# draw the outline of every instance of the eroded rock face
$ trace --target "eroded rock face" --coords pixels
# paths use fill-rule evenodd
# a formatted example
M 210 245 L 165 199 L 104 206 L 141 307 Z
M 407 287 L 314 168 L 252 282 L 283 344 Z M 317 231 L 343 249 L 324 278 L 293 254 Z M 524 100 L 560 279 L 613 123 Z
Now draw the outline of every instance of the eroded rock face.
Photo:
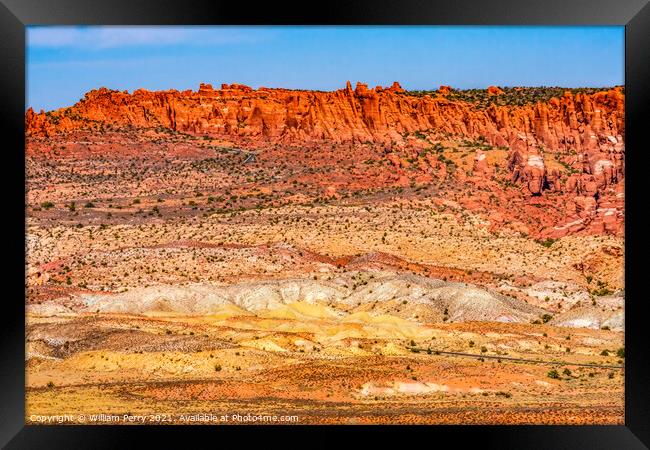
M 512 173 L 512 182 L 521 182 L 531 195 L 540 195 L 544 186 L 546 171 L 543 157 L 538 147 L 529 145 L 527 138 L 523 135 L 518 135 L 511 145 L 511 150 L 509 164 L 509 168 Z
M 484 152 L 479 149 L 476 153 L 473 166 L 473 170 L 472 170 L 475 175 L 489 176 L 492 172 L 487 160 L 486 156 Z
M 439 95 L 410 96 L 396 81 L 389 87 L 369 88 L 365 83 L 347 84 L 344 89 L 328 92 L 262 88 L 256 90 L 241 84 L 222 84 L 220 89 L 202 83 L 197 91 L 149 91 L 142 89 L 129 93 L 102 88 L 88 92 L 82 100 L 73 106 L 48 113 L 27 110 L 25 118 L 27 136 L 41 137 L 83 129 L 94 130 L 159 127 L 192 134 L 245 139 L 253 145 L 282 144 L 310 145 L 315 148 L 324 141 L 348 145 L 371 143 L 385 149 L 384 156 L 393 170 L 386 176 L 400 185 L 408 186 L 411 181 L 418 183 L 473 183 L 482 188 L 489 188 L 497 173 L 531 199 L 549 194 L 562 195 L 568 214 L 564 222 L 554 226 L 547 234 L 556 237 L 584 230 L 599 233 L 623 233 L 624 138 L 624 95 L 619 88 L 588 94 L 567 92 L 559 98 L 527 105 L 492 105 L 482 109 L 467 101 L 451 100 L 443 96 L 451 91 L 450 86 L 440 86 Z M 473 164 L 465 169 L 449 170 L 447 163 L 430 153 L 420 157 L 418 153 L 431 143 L 416 137 L 422 133 L 431 133 L 456 139 L 480 140 L 488 145 L 508 150 L 505 172 L 490 165 L 483 150 L 476 151 Z M 491 86 L 487 92 L 496 99 L 504 94 L 501 88 Z
M 492 145 L 506 145 L 523 133 L 530 144 L 552 151 L 573 148 L 579 154 L 586 154 L 593 171 L 608 179 L 621 168 L 622 159 L 614 155 L 622 153 L 622 137 L 624 133 L 623 94 L 617 89 L 589 95 L 567 93 L 564 97 L 532 106 L 493 106 L 486 110 L 475 109 L 470 103 L 426 96 L 420 97 L 406 95 L 397 81 L 390 87 L 369 89 L 365 83 L 357 83 L 354 91 L 348 81 L 347 88 L 331 92 L 302 91 L 262 88 L 255 90 L 241 84 L 223 85 L 217 91 L 209 84 L 201 84 L 198 91 L 149 91 L 141 89 L 131 94 L 104 88 L 91 91 L 76 105 L 49 113 L 26 111 L 26 135 L 46 135 L 76 128 L 100 128 L 104 126 L 167 127 L 177 131 L 199 133 L 245 135 L 265 139 L 289 141 L 326 139 L 338 142 L 390 142 L 401 138 L 402 133 L 435 129 L 469 137 L 483 136 Z

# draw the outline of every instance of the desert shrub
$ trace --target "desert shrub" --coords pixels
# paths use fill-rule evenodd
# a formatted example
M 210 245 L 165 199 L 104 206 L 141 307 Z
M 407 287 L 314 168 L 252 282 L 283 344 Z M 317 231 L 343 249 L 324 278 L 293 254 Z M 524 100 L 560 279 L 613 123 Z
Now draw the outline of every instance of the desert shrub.
M 536 242 L 543 246 L 547 248 L 549 248 L 558 240 L 556 239 L 551 238 L 547 238 L 543 240 L 538 239 Z
M 558 371 L 554 369 L 547 372 L 547 377 L 554 379 L 559 379 L 560 377 L 558 372 L 556 372 Z
M 487 89 L 469 89 L 459 90 L 453 89 L 443 96 L 450 100 L 463 101 L 471 103 L 478 109 L 485 109 L 492 105 L 503 106 L 516 106 L 533 105 L 539 102 L 548 102 L 552 97 L 561 98 L 565 92 L 569 91 L 575 95 L 577 93 L 592 94 L 596 92 L 608 89 L 608 87 L 602 87 L 598 88 L 594 87 L 570 88 L 556 87 L 514 87 L 500 86 L 503 93 L 499 95 L 492 95 L 488 93 Z M 438 90 L 415 90 L 413 91 L 405 91 L 402 95 L 414 96 L 419 97 L 426 95 L 437 96 Z
M 614 292 L 608 287 L 607 283 L 599 280 L 598 282 L 597 280 L 597 288 L 593 289 L 590 293 L 594 296 L 606 296 L 611 294 Z

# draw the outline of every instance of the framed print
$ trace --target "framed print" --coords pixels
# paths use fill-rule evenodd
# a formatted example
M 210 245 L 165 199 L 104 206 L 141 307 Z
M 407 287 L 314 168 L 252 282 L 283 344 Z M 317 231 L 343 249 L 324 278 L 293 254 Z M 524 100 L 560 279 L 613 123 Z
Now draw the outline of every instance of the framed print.
M 10 231 L 8 281 L 17 291 L 5 299 L 2 444 L 10 448 L 130 445 L 157 432 L 169 446 L 179 430 L 205 435 L 237 434 L 244 424 L 263 434 L 316 429 L 331 438 L 341 431 L 373 434 L 371 424 L 423 437 L 440 433 L 459 442 L 514 448 L 647 448 L 648 367 L 641 288 L 643 264 L 644 136 L 650 8 L 646 2 L 547 2 L 544 8 L 515 2 L 404 3 L 356 2 L 309 12 L 286 5 L 246 11 L 223 2 L 162 3 L 3 2 L 3 114 Z

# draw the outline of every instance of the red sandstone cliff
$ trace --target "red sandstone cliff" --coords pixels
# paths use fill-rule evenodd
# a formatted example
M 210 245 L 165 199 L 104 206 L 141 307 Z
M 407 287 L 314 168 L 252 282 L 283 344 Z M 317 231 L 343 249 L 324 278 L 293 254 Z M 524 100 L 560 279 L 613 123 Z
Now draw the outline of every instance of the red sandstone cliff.
M 354 90 L 349 82 L 344 89 L 329 92 L 260 88 L 256 90 L 239 84 L 223 85 L 218 90 L 207 84 L 201 84 L 198 91 L 149 91 L 141 89 L 131 94 L 102 88 L 88 92 L 82 100 L 73 106 L 48 113 L 35 113 L 31 109 L 26 112 L 26 135 L 45 136 L 81 129 L 121 128 L 128 126 L 143 128 L 162 127 L 189 133 L 240 136 L 263 142 L 302 143 L 329 140 L 337 142 L 376 142 L 388 148 L 404 145 L 405 134 L 430 130 L 470 139 L 484 138 L 487 143 L 508 148 L 510 179 L 531 196 L 541 195 L 545 190 L 567 193 L 571 220 L 566 229 L 559 227 L 554 234 L 562 235 L 591 223 L 598 215 L 597 225 L 619 232 L 622 226 L 621 203 L 624 172 L 624 94 L 617 88 L 592 94 L 566 92 L 562 97 L 523 106 L 499 106 L 492 104 L 483 110 L 468 102 L 447 100 L 442 94 L 452 91 L 447 85 L 440 88 L 440 95 L 418 97 L 406 94 L 397 81 L 389 88 L 376 87 L 372 89 L 358 82 Z M 560 177 L 557 169 L 546 169 L 544 154 L 573 155 L 570 164 L 573 174 L 566 179 Z M 487 179 L 495 174 L 482 154 L 477 153 L 474 174 Z M 446 166 L 431 158 L 428 164 L 439 179 L 447 178 Z M 396 154 L 390 153 L 387 158 L 400 170 L 403 163 Z M 497 98 L 504 91 L 492 86 L 488 92 Z M 456 181 L 464 182 L 466 174 L 460 171 L 455 174 Z M 620 193 L 602 197 L 605 190 Z
M 493 106 L 484 110 L 475 109 L 471 103 L 447 100 L 442 97 L 402 95 L 403 89 L 396 82 L 389 88 L 368 89 L 367 85 L 358 82 L 355 89 L 348 83 L 346 88 L 331 92 L 323 92 L 260 88 L 256 91 L 244 85 L 224 85 L 215 91 L 209 84 L 201 84 L 198 91 L 162 91 L 152 92 L 141 89 L 130 94 L 103 88 L 91 91 L 76 105 L 46 114 L 28 110 L 26 116 L 26 135 L 46 135 L 84 127 L 104 125 L 147 127 L 161 126 L 184 132 L 245 135 L 274 140 L 316 140 L 389 142 L 401 139 L 403 133 L 434 129 L 468 137 L 484 136 L 493 145 L 509 145 L 518 140 L 526 141 L 528 147 L 540 144 L 550 150 L 573 148 L 577 152 L 616 144 L 624 134 L 623 95 L 618 89 L 588 95 L 567 93 L 561 98 L 529 106 L 517 107 Z

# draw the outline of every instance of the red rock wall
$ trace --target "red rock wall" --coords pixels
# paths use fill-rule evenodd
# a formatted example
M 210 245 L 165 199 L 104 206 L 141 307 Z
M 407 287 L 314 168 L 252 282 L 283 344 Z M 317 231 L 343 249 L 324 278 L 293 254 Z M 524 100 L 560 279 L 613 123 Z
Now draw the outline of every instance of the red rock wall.
M 434 129 L 468 137 L 484 136 L 493 145 L 511 145 L 515 140 L 524 139 L 529 145 L 542 145 L 550 151 L 573 148 L 579 153 L 584 149 L 609 148 L 611 139 L 622 140 L 624 133 L 624 95 L 617 89 L 589 95 L 566 93 L 561 99 L 553 99 L 547 103 L 521 107 L 492 106 L 485 110 L 474 109 L 470 103 L 449 101 L 439 96 L 414 97 L 400 94 L 402 90 L 397 82 L 390 87 L 370 89 L 360 82 L 353 91 L 349 83 L 345 89 L 331 92 L 302 91 L 260 88 L 256 90 L 240 85 L 223 85 L 218 91 L 203 83 L 198 91 L 156 91 L 137 90 L 131 94 L 102 88 L 87 93 L 84 99 L 72 107 L 55 111 L 48 115 L 28 110 L 26 116 L 26 135 L 46 135 L 104 123 L 120 126 L 151 127 L 161 126 L 184 132 L 240 135 L 280 141 L 316 140 L 389 142 L 401 140 L 402 133 Z
M 624 168 L 624 95 L 618 88 L 589 95 L 566 93 L 545 103 L 523 106 L 492 106 L 480 110 L 467 102 L 447 100 L 440 95 L 420 97 L 405 95 L 398 82 L 389 88 L 370 88 L 359 82 L 354 90 L 348 81 L 344 89 L 328 92 L 260 88 L 255 90 L 243 85 L 223 85 L 216 90 L 207 84 L 201 84 L 198 91 L 164 91 L 152 92 L 141 89 L 130 94 L 103 88 L 89 92 L 76 105 L 46 114 L 28 110 L 25 118 L 27 135 L 46 136 L 78 129 L 99 129 L 109 125 L 115 127 L 163 127 L 183 132 L 217 135 L 246 136 L 254 141 L 304 144 L 324 140 L 339 142 L 377 142 L 388 148 L 405 146 L 404 133 L 431 130 L 450 133 L 459 137 L 475 139 L 481 136 L 492 145 L 509 147 L 508 168 L 512 182 L 519 184 L 525 195 L 540 196 L 546 189 L 566 195 L 567 224 L 556 227 L 551 235 L 560 236 L 590 227 L 593 232 L 622 233 L 624 204 L 623 194 Z M 558 169 L 546 170 L 544 155 L 548 153 L 561 153 L 574 172 L 568 178 L 560 176 Z M 494 170 L 478 152 L 473 172 L 486 180 L 494 176 Z M 428 155 L 428 163 L 441 181 L 447 178 L 447 166 Z M 396 167 L 396 173 L 403 176 L 401 166 L 407 164 L 396 154 L 388 152 L 387 157 Z M 457 170 L 453 178 L 463 183 L 467 174 Z M 499 88 L 490 88 L 495 97 L 503 94 Z M 408 177 L 402 176 L 404 185 L 409 183 Z

